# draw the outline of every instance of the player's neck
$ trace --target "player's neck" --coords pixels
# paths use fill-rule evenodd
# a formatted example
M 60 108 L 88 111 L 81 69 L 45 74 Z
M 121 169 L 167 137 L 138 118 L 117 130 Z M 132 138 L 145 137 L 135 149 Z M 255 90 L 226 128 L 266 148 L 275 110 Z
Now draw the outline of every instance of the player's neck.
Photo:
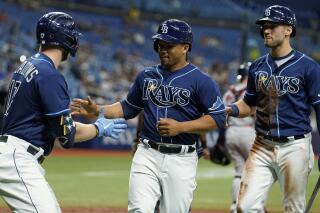
M 165 67 L 168 71 L 173 72 L 177 71 L 188 65 L 190 63 L 187 61 L 183 61 L 181 62 L 176 64 L 169 67 Z
M 292 48 L 289 42 L 286 42 L 282 43 L 282 45 L 280 45 L 271 49 L 271 53 L 270 53 L 272 57 L 278 58 L 283 57 L 289 54 L 292 50 Z
M 62 54 L 61 50 L 57 49 L 49 49 L 42 52 L 42 53 L 48 57 L 52 60 L 56 69 L 57 69 L 61 62 L 62 58 Z

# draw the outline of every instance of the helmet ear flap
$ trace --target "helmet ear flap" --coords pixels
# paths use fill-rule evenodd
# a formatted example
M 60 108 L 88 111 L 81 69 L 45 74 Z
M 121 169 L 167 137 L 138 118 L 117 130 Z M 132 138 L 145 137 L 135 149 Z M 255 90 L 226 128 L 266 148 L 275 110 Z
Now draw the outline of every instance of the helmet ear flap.
M 260 28 L 260 34 L 262 37 L 263 39 L 264 37 L 264 30 L 262 25 Z

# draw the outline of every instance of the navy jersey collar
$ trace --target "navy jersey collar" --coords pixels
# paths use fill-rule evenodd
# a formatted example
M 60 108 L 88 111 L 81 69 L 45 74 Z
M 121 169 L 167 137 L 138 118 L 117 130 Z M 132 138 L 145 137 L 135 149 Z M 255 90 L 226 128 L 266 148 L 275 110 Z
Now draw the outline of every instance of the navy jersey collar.
M 290 63 L 291 63 L 302 56 L 302 53 L 298 52 L 300 51 L 292 50 L 289 54 L 283 57 L 275 58 L 274 58 L 269 54 L 266 55 L 267 59 L 268 60 L 266 60 L 269 67 L 273 70 L 274 70 L 278 67 L 275 62 L 276 60 L 280 60 L 293 55 L 293 57 L 292 57 L 286 62 L 279 67 L 281 67 L 285 66 Z
M 52 65 L 53 68 L 55 68 L 53 61 L 47 56 L 44 54 L 40 52 L 37 53 L 31 57 L 32 59 L 41 60 L 47 61 L 48 63 Z
M 272 54 L 269 54 L 272 59 L 275 60 L 281 60 L 286 58 L 289 57 L 295 53 L 295 50 L 291 50 L 290 53 L 287 54 L 287 55 L 280 57 L 274 57 L 270 55 Z

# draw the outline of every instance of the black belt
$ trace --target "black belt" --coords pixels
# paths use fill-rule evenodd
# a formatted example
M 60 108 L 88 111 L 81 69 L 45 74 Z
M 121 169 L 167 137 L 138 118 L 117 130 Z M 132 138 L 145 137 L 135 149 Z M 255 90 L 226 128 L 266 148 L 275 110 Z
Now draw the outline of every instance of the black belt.
M 257 135 L 264 138 L 265 139 L 275 142 L 282 143 L 289 142 L 291 140 L 296 140 L 300 139 L 305 138 L 305 135 L 304 134 L 300 135 L 291 136 L 287 137 L 288 136 L 284 136 L 276 137 L 278 136 L 265 135 L 261 133 L 257 133 Z
M 35 146 L 30 144 L 27 149 L 27 152 L 33 155 L 35 155 L 39 152 L 39 148 L 35 147 Z M 4 135 L 1 135 L 0 138 L 0 142 L 6 143 L 8 139 L 8 136 Z M 44 155 L 40 155 L 37 159 L 37 160 L 39 163 L 40 165 L 44 160 L 45 159 Z
M 195 147 L 191 145 L 185 145 L 171 144 L 159 143 L 152 141 L 148 140 L 144 140 L 148 142 L 144 142 L 143 140 L 144 139 L 140 139 L 140 143 L 141 142 L 148 145 L 152 148 L 162 153 L 167 154 L 175 154 L 182 153 L 182 152 L 183 147 L 187 147 L 188 151 L 187 149 L 186 153 L 191 153 L 195 151 Z

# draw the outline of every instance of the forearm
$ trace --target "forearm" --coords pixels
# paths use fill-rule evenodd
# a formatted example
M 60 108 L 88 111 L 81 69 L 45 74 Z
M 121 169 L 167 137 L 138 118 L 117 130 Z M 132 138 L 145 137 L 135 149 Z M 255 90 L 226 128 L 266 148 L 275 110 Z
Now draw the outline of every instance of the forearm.
M 115 118 L 123 118 L 124 116 L 124 115 L 121 104 L 119 103 L 121 102 L 116 102 L 116 103 L 109 105 L 103 105 L 98 107 L 104 107 L 104 115 L 105 117 L 110 119 Z M 99 115 L 99 112 L 98 113 Z
M 198 119 L 189 121 L 180 122 L 180 132 L 183 133 L 198 133 L 200 134 L 205 132 L 210 131 L 218 127 L 217 126 L 217 125 L 213 118 L 209 115 L 204 115 Z
M 75 122 L 76 124 L 76 132 L 74 141 L 77 142 L 81 142 L 89 140 L 95 138 L 97 135 L 97 129 L 94 124 L 85 124 L 77 122 Z
M 240 100 L 234 103 L 235 104 L 236 104 L 239 110 L 239 115 L 237 117 L 241 118 L 249 116 L 254 114 L 256 110 L 256 107 L 247 105 L 245 101 L 242 99 L 240 99 Z

